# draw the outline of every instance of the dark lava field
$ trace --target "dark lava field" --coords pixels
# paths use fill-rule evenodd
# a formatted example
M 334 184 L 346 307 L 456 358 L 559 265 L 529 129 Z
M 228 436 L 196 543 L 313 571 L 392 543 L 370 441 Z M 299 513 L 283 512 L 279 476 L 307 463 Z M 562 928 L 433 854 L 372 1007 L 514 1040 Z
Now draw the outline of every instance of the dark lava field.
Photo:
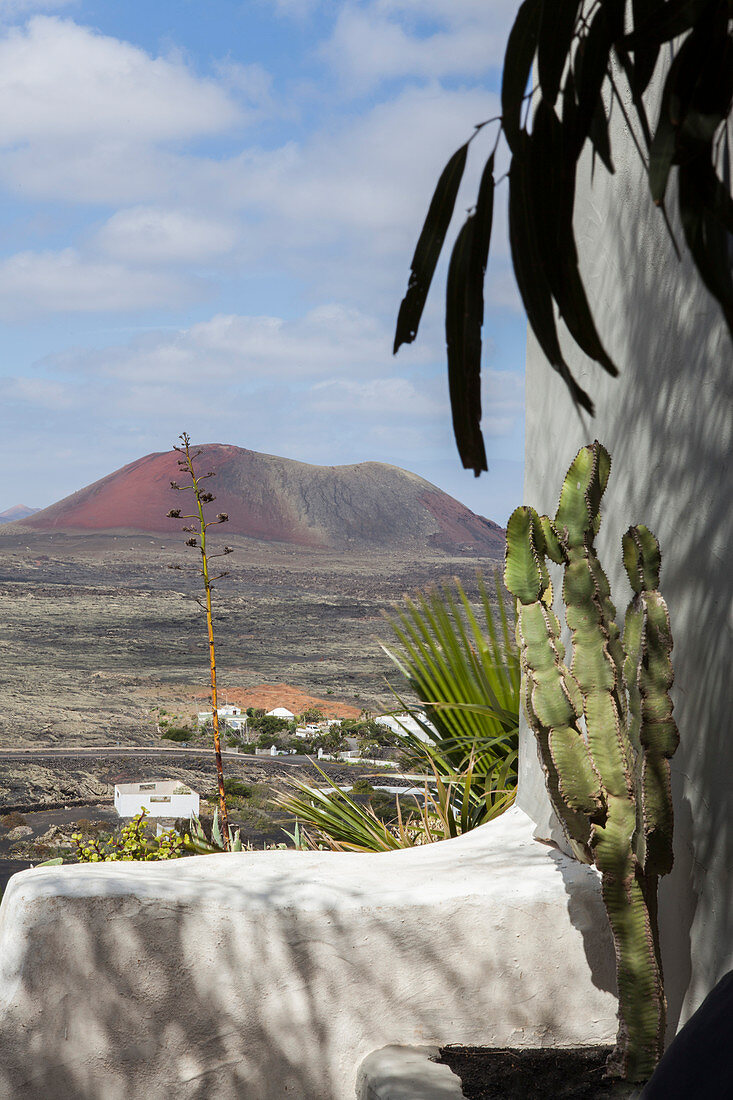
M 208 656 L 205 621 L 193 597 L 199 594 L 198 554 L 184 546 L 180 537 L 117 533 L 64 534 L 15 529 L 0 534 L 0 652 L 3 674 L 0 684 L 0 749 L 38 746 L 159 744 L 152 713 L 160 706 L 185 717 L 202 708 L 201 695 L 208 685 Z M 456 575 L 474 593 L 476 570 L 491 574 L 499 560 L 426 551 L 417 561 L 413 553 L 322 549 L 228 537 L 236 552 L 225 559 L 230 575 L 218 582 L 215 597 L 217 655 L 222 692 L 267 683 L 288 683 L 315 695 L 378 711 L 395 707 L 386 679 L 402 691 L 403 683 L 377 643 L 393 640 L 381 613 L 408 593 Z

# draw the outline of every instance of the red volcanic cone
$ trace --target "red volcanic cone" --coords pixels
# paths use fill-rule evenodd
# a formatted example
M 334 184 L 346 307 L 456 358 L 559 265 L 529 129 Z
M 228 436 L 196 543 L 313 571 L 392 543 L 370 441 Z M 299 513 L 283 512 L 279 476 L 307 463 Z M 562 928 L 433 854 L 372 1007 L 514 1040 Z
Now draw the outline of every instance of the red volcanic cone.
M 197 472 L 214 471 L 216 475 L 207 485 L 217 498 L 210 515 L 225 511 L 229 516 L 226 534 L 299 545 L 338 548 L 411 549 L 433 547 L 452 553 L 465 552 L 495 558 L 504 552 L 504 530 L 476 514 L 425 480 L 400 468 L 375 462 L 333 467 L 315 466 L 223 444 L 204 444 L 196 461 Z M 172 507 L 187 511 L 188 496 L 170 488 L 171 480 L 184 484 L 177 462 L 178 454 L 172 451 L 145 456 L 23 521 L 25 525 L 41 530 L 117 531 L 175 533 L 176 524 L 165 516 Z

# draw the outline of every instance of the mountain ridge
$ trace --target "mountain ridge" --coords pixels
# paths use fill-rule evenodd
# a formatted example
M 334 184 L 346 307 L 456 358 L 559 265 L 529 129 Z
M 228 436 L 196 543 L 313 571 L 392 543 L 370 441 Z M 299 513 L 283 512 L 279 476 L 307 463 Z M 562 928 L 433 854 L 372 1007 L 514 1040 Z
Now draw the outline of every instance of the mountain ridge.
M 196 473 L 212 470 L 217 474 L 207 485 L 217 499 L 210 516 L 219 511 L 229 513 L 228 534 L 293 545 L 336 549 L 365 548 L 406 549 L 424 545 L 448 553 L 467 553 L 495 558 L 504 550 L 504 530 L 496 523 L 476 514 L 448 494 L 411 471 L 374 461 L 338 466 L 317 466 L 216 442 L 197 446 Z M 176 534 L 177 524 L 166 517 L 168 511 L 186 504 L 193 497 L 170 488 L 171 481 L 181 481 L 176 451 L 147 454 L 50 506 L 20 519 L 18 524 L 39 531 L 63 530 L 85 532 L 119 530 Z
M 30 508 L 22 504 L 18 504 L 11 507 L 0 513 L 0 524 L 5 524 L 13 522 L 19 522 L 28 517 L 33 515 L 41 509 L 35 508 Z

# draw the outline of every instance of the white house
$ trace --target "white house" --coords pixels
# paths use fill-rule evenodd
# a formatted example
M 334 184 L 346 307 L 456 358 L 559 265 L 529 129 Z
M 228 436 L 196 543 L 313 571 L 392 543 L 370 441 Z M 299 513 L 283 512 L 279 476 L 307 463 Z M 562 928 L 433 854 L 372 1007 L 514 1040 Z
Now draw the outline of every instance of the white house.
M 414 734 L 417 738 L 423 741 L 428 741 L 427 735 L 416 719 L 408 714 L 404 713 L 397 715 L 384 715 L 375 717 L 374 721 L 378 724 L 398 734 L 403 734 L 407 732 Z M 434 729 L 431 723 L 427 721 L 426 717 L 422 712 L 418 712 L 421 719 L 429 728 Z
M 290 721 L 294 719 L 295 715 L 287 709 L 283 707 L 277 707 L 267 713 L 267 716 L 272 716 L 285 719 Z
M 182 818 L 199 813 L 199 795 L 189 787 L 175 780 L 143 781 L 132 783 L 116 784 L 114 800 L 115 807 L 120 817 L 126 818 L 136 816 L 144 807 L 151 817 Z
M 239 717 L 242 713 L 241 708 L 231 705 L 217 707 L 217 712 L 220 720 L 227 724 L 231 724 L 230 719 Z M 199 725 L 205 725 L 213 720 L 213 710 L 197 713 L 197 720 Z

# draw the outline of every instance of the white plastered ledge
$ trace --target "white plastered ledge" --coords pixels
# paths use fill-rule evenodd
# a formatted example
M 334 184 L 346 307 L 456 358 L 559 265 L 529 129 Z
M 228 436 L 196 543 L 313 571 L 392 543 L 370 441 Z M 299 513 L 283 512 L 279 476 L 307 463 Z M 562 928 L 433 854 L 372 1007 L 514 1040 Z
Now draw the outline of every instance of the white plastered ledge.
M 189 858 L 169 863 L 83 865 L 34 869 L 12 877 L 0 910 L 0 1096 L 36 1100 L 131 1100 L 136 1097 L 233 1100 L 353 1100 L 357 1067 L 370 1051 L 389 1044 L 571 1045 L 612 1042 L 617 1028 L 613 957 L 596 873 L 532 838 L 533 824 L 523 812 L 513 808 L 499 819 L 454 841 L 376 856 L 282 851 Z

